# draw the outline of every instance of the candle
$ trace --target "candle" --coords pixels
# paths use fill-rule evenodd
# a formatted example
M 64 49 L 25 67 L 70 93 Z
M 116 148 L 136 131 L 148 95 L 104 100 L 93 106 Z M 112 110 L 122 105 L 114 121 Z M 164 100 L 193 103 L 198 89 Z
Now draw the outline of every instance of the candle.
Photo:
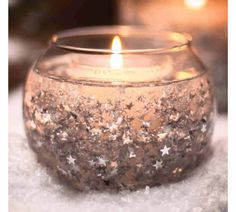
M 30 72 L 26 84 L 24 102 L 24 113 L 26 130 L 30 146 L 37 154 L 40 160 L 50 166 L 60 178 L 69 183 L 79 190 L 99 189 L 97 190 L 110 189 L 117 190 L 128 189 L 135 190 L 141 187 L 159 185 L 164 183 L 183 179 L 208 154 L 212 125 L 213 104 L 211 83 L 203 66 L 191 51 L 189 41 L 177 43 L 176 36 L 168 36 L 165 42 L 161 39 L 161 45 L 172 43 L 177 44 L 172 48 L 156 48 L 157 41 L 150 40 L 152 47 L 134 49 L 133 42 L 137 37 L 130 32 L 125 37 L 123 29 L 115 28 L 111 36 L 113 41 L 110 49 L 106 50 L 104 55 L 104 48 L 94 49 L 91 56 L 91 49 L 84 52 L 79 49 L 72 49 L 76 52 L 70 52 L 68 46 L 66 53 L 63 46 L 58 47 L 59 41 L 51 47 L 52 52 L 59 51 L 58 55 L 47 57 L 47 52 Z M 82 39 L 81 31 L 75 31 L 78 35 L 73 33 L 65 39 L 70 40 L 72 35 Z M 88 40 L 92 43 L 90 31 L 86 31 Z M 151 37 L 141 30 L 143 36 Z M 126 49 L 121 48 L 124 41 Z M 132 41 L 132 46 L 128 41 L 129 37 Z M 157 40 L 162 36 L 156 34 Z M 100 33 L 104 36 L 104 32 Z M 141 35 L 138 39 L 142 39 Z
M 119 36 L 114 36 L 111 47 L 111 55 L 96 55 L 96 58 L 92 55 L 70 54 L 68 57 L 68 54 L 54 58 L 41 64 L 39 68 L 49 70 L 47 74 L 49 76 L 52 72 L 53 77 L 65 75 L 69 78 L 74 80 L 83 78 L 86 79 L 101 80 L 109 82 L 116 84 L 120 82 L 161 81 L 175 77 L 172 69 L 173 65 L 172 58 L 167 55 L 162 56 L 160 65 L 154 59 L 152 55 L 151 56 L 143 57 L 142 55 L 120 54 L 122 50 L 122 45 Z M 54 64 L 62 64 L 62 71 L 58 66 L 54 66 Z M 79 72 L 76 64 L 81 63 L 80 67 Z M 69 67 L 68 69 L 64 69 L 65 65 Z M 75 64 L 74 68 L 72 64 Z
M 112 44 L 112 50 L 113 52 L 110 58 L 110 66 L 114 69 L 118 69 L 122 68 L 123 64 L 123 59 L 121 54 L 120 54 L 122 49 L 121 42 L 119 36 L 115 36 L 113 39 Z

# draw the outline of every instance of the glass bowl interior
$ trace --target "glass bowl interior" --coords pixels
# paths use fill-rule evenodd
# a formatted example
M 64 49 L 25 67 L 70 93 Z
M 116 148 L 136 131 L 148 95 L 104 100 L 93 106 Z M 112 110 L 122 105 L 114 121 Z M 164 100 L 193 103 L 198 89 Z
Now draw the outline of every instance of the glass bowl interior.
M 150 84 L 163 84 L 193 79 L 205 73 L 206 69 L 200 60 L 192 50 L 191 45 L 191 35 L 172 32 L 156 32 L 144 27 L 122 26 L 105 26 L 103 27 L 92 27 L 69 30 L 53 35 L 50 41 L 50 45 L 45 54 L 38 60 L 34 69 L 36 72 L 51 78 L 79 83 L 96 83 L 118 85 Z M 122 48 L 117 55 L 112 49 L 112 41 L 115 36 L 119 36 L 121 41 Z M 110 64 L 119 63 L 115 68 Z
M 190 35 L 185 33 L 184 34 L 173 32 L 156 32 L 144 27 L 132 26 L 111 26 L 107 27 L 90 27 L 70 30 L 59 33 L 52 36 L 51 43 L 52 44 L 65 49 L 72 50 L 85 53 L 108 54 L 113 53 L 111 49 L 111 44 L 114 37 L 118 35 L 121 39 L 123 48 L 119 54 L 128 54 L 151 53 L 160 53 L 177 50 L 177 49 L 188 45 L 191 43 L 192 39 Z

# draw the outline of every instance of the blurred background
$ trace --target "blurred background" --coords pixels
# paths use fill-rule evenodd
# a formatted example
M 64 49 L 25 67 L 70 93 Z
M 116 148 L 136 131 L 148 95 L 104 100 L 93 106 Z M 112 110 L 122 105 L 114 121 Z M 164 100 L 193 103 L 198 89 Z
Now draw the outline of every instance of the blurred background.
M 100 1 L 89 0 L 9 0 L 9 90 L 12 90 L 24 82 L 28 70 L 32 63 L 47 45 L 51 35 L 58 31 L 77 27 L 101 25 L 113 25 L 117 24 L 128 25 L 149 25 L 161 31 L 165 30 L 181 32 L 187 32 L 193 36 L 193 46 L 210 71 L 215 83 L 218 111 L 221 113 L 227 113 L 227 0 L 98 0 Z

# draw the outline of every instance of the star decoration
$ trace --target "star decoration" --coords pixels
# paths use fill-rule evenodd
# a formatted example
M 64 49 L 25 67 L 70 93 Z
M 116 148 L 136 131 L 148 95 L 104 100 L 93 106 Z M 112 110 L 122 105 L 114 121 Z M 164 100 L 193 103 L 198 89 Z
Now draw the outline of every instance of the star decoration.
M 69 164 L 74 165 L 75 164 L 75 160 L 77 160 L 70 155 L 66 158 Z
M 159 150 L 162 152 L 162 156 L 167 155 L 169 155 L 169 151 L 171 148 L 166 146 L 166 144 L 163 149 Z
M 152 166 L 155 167 L 156 171 L 157 170 L 163 167 L 163 162 L 161 161 L 156 160 L 156 163 Z
M 106 166 L 106 162 L 109 160 L 106 160 L 106 159 L 102 157 L 98 157 L 97 159 L 97 161 L 98 159 L 97 164 L 101 166 Z
M 206 124 L 203 124 L 201 129 L 201 133 L 202 131 L 203 133 L 207 131 L 207 127 Z

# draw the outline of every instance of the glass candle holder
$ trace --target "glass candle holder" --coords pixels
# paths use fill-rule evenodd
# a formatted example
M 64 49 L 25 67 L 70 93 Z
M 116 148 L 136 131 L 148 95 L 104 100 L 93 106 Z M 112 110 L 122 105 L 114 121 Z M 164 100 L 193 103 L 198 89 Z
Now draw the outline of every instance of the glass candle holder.
M 191 36 L 172 32 L 160 33 L 151 32 L 141 27 L 128 27 L 116 26 L 114 27 L 100 27 L 76 29 L 59 33 L 51 38 L 49 47 L 33 66 L 29 72 L 25 87 L 24 104 L 24 114 L 25 126 L 29 143 L 32 149 L 37 153 L 39 161 L 51 167 L 60 178 L 82 191 L 91 189 L 100 190 L 108 189 L 115 190 L 129 189 L 133 190 L 147 186 L 153 186 L 180 180 L 187 176 L 209 153 L 209 147 L 212 131 L 214 105 L 212 85 L 207 72 L 201 61 L 191 49 Z

